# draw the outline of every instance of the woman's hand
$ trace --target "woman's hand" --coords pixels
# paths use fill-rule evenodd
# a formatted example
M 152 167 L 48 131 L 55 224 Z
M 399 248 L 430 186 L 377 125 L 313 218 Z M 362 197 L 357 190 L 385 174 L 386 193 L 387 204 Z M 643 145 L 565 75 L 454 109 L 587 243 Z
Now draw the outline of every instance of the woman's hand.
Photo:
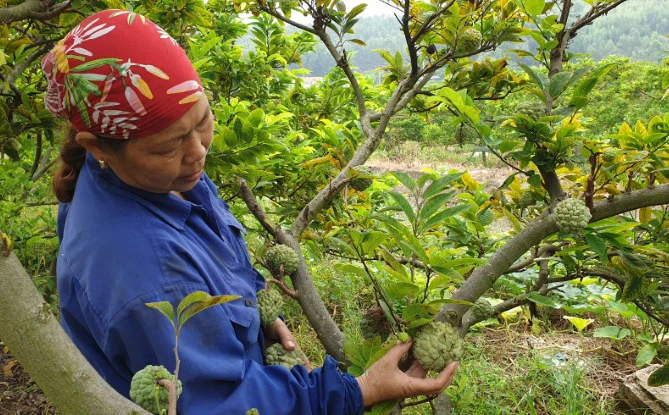
M 284 349 L 289 350 L 294 350 L 298 347 L 294 337 L 284 321 L 277 317 L 273 323 L 265 327 L 264 333 L 266 338 L 271 341 L 281 343 Z M 305 365 L 308 370 L 311 370 L 311 366 L 309 360 L 305 357 Z
M 441 393 L 450 383 L 458 363 L 453 362 L 443 369 L 436 378 L 425 378 L 427 372 L 417 361 L 405 372 L 401 371 L 398 366 L 400 359 L 411 349 L 412 341 L 396 345 L 359 377 L 356 378 L 362 391 L 364 407 L 367 407 L 386 400 L 407 398 L 422 395 L 432 395 Z

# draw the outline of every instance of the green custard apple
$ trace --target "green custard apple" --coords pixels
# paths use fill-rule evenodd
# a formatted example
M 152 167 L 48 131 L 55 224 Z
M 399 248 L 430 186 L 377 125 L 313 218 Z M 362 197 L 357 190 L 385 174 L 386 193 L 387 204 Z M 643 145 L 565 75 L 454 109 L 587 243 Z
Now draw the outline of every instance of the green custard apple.
M 165 367 L 159 366 L 149 365 L 135 373 L 131 381 L 130 397 L 133 401 L 146 410 L 154 414 L 159 414 L 161 410 L 167 410 L 169 402 L 169 390 L 156 382 L 164 379 L 171 380 L 175 377 Z M 178 381 L 177 396 L 181 395 L 182 389 L 182 382 Z
M 441 371 L 450 361 L 456 361 L 461 357 L 463 350 L 463 342 L 455 329 L 447 323 L 433 322 L 422 327 L 414 336 L 413 353 L 415 357 L 424 368 L 435 371 Z
M 262 325 L 265 326 L 269 325 L 274 322 L 281 312 L 284 303 L 282 295 L 278 291 L 267 288 L 262 290 L 257 293 L 257 303 Z
M 289 276 L 295 273 L 298 267 L 299 259 L 295 251 L 291 248 L 285 245 L 279 244 L 280 245 L 275 245 L 269 248 L 265 254 L 265 262 L 269 270 L 275 277 L 280 278 L 281 276 L 281 267 L 283 267 L 283 276 Z
M 266 349 L 265 360 L 267 365 L 280 365 L 292 370 L 294 365 L 305 365 L 305 356 L 302 351 L 296 348 L 296 349 L 290 351 L 285 349 L 280 343 L 276 343 Z
M 554 212 L 556 216 L 556 224 L 561 232 L 566 233 L 578 234 L 587 227 L 588 223 L 592 216 L 584 201 L 577 199 L 571 198 L 562 201 L 557 204 Z

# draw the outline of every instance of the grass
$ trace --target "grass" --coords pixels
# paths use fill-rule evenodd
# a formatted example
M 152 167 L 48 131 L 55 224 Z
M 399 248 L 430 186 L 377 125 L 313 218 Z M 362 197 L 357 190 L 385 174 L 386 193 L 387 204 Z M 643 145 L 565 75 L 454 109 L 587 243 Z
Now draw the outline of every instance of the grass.
M 614 372 L 589 355 L 583 358 L 576 352 L 564 352 L 565 342 L 577 342 L 575 333 L 549 333 L 542 336 L 544 347 L 535 350 L 524 346 L 529 331 L 520 328 L 510 334 L 501 329 L 470 333 L 467 337 L 467 352 L 460 364 L 452 385 L 446 390 L 452 401 L 454 415 L 520 414 L 537 415 L 609 415 L 615 413 L 609 391 L 605 393 L 596 385 L 591 375 L 605 371 Z M 313 276 L 328 308 L 342 328 L 349 341 L 360 341 L 359 323 L 364 305 L 370 301 L 368 283 L 338 272 L 332 262 L 322 262 L 312 265 Z M 298 304 L 292 300 L 287 300 L 284 314 L 299 344 L 316 367 L 322 364 L 325 353 Z M 410 415 L 425 415 L 433 413 L 428 405 L 406 407 L 402 413 Z M 557 360 L 558 355 L 568 355 L 568 360 Z
M 447 145 L 432 143 L 423 143 L 415 141 L 404 141 L 391 146 L 388 146 L 375 152 L 370 159 L 371 164 L 390 161 L 393 162 L 401 162 L 410 166 L 423 166 L 427 165 L 433 168 L 443 165 L 448 165 L 470 167 L 502 168 L 506 167 L 502 162 L 493 155 L 488 153 L 486 162 L 484 162 L 481 152 L 476 146 L 470 144 L 466 144 L 462 146 L 456 145 Z
M 587 361 L 579 359 L 560 360 L 555 356 L 563 356 L 555 352 L 524 351 L 515 357 L 505 352 L 502 356 L 496 348 L 486 346 L 486 337 L 480 333 L 469 337 L 468 352 L 462 362 L 452 385 L 447 392 L 452 399 L 455 414 L 490 414 L 567 415 L 607 415 L 613 413 L 613 402 L 601 398 L 588 375 L 590 369 Z

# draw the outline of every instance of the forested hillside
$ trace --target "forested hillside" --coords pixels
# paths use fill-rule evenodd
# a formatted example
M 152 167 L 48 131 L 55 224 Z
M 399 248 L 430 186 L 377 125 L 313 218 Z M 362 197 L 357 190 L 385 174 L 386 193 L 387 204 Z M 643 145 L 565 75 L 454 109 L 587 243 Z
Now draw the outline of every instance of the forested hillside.
M 630 0 L 600 19 L 597 25 L 586 26 L 570 44 L 570 53 L 574 55 L 589 54 L 596 62 L 612 55 L 622 56 L 641 61 L 658 62 L 662 59 L 663 51 L 669 50 L 669 6 L 666 0 Z M 363 40 L 367 46 L 363 47 L 350 42 L 346 44 L 346 49 L 354 52 L 352 62 L 360 72 L 368 73 L 384 65 L 384 61 L 374 49 L 399 50 L 403 52 L 404 42 L 399 23 L 393 15 L 362 17 L 355 29 L 355 34 L 349 37 Z M 334 64 L 331 57 L 323 45 L 319 45 L 315 52 L 303 55 L 303 66 L 311 71 L 311 76 L 323 76 L 328 73 Z M 506 49 L 522 49 L 532 51 L 536 48 L 536 43 L 531 38 L 526 38 L 524 44 L 503 44 L 494 52 L 488 54 L 500 58 Z M 585 3 L 576 3 L 573 19 L 585 12 Z M 289 32 L 295 29 L 288 27 Z

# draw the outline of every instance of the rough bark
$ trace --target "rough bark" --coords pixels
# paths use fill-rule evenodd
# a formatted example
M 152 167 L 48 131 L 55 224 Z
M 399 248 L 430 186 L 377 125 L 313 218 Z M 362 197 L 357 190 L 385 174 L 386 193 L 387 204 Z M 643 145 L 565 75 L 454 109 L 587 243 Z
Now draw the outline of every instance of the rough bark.
M 26 0 L 26 1 L 18 5 L 0 9 L 0 24 L 4 24 L 9 22 L 21 20 L 30 18 L 36 13 L 43 11 L 44 7 L 40 0 Z
M 462 286 L 453 294 L 452 299 L 473 302 L 491 288 L 495 280 L 507 270 L 527 251 L 558 230 L 554 216 L 544 212 L 498 250 L 490 259 L 488 263 L 477 268 Z M 669 204 L 669 184 L 663 185 L 627 193 L 609 200 L 600 201 L 594 205 L 591 222 L 594 222 L 626 212 L 632 211 L 643 207 Z M 437 316 L 437 320 L 450 322 L 451 324 L 460 325 L 460 320 L 470 306 L 455 304 L 445 304 Z
M 11 352 L 59 411 L 63 414 L 94 414 L 99 415 L 144 414 L 148 413 L 118 393 L 105 382 L 81 354 L 65 333 L 50 311 L 25 271 L 14 254 L 10 253 L 8 257 L 0 254 L 0 337 L 9 348 Z
M 303 311 L 307 317 L 319 340 L 324 347 L 327 353 L 340 362 L 346 362 L 344 351 L 344 345 L 345 337 L 334 320 L 331 316 L 319 294 L 305 262 L 298 243 L 295 239 L 284 233 L 278 236 L 277 241 L 294 249 L 298 254 L 299 259 L 297 272 L 291 278 L 298 295 L 298 300 Z

